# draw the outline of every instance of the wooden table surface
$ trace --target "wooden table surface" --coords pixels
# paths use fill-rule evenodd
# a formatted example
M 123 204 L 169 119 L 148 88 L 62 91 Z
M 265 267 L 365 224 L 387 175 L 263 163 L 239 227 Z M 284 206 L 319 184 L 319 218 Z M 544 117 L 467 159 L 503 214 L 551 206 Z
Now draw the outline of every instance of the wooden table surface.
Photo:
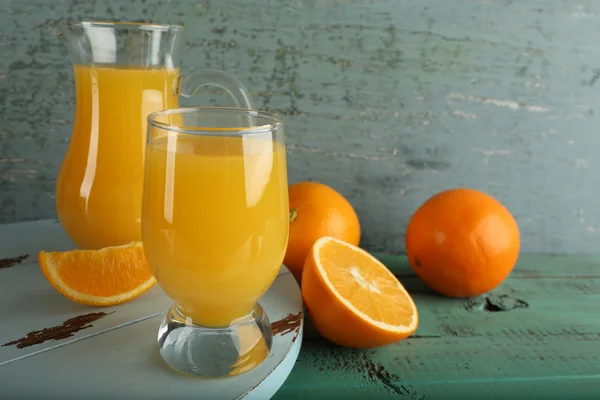
M 328 343 L 307 326 L 300 356 L 293 371 L 274 399 L 279 400 L 304 399 L 428 399 L 600 399 L 600 255 L 564 255 L 523 254 L 509 279 L 495 291 L 479 298 L 461 300 L 445 298 L 432 293 L 413 274 L 403 256 L 376 254 L 399 278 L 414 297 L 420 314 L 420 325 L 415 335 L 397 344 L 373 350 L 343 349 Z
M 302 399 L 444 399 L 600 399 L 600 319 L 597 312 L 600 301 L 600 255 L 561 255 L 523 254 L 510 278 L 493 293 L 472 299 L 449 299 L 434 294 L 415 277 L 402 255 L 375 254 L 395 273 L 414 297 L 419 310 L 420 326 L 412 337 L 393 345 L 371 350 L 344 349 L 331 344 L 319 336 L 306 317 L 303 343 L 299 357 L 288 379 L 274 397 L 275 400 Z M 78 367 L 69 373 L 96 371 L 94 382 L 112 382 L 112 393 L 149 398 L 186 398 L 182 393 L 197 393 L 193 382 L 156 370 L 157 358 L 148 358 L 123 364 L 124 340 L 133 336 L 122 332 L 137 327 L 151 336 L 147 343 L 154 341 L 154 327 L 150 319 L 132 325 L 122 324 L 108 330 L 111 317 L 131 320 L 135 309 L 144 304 L 148 313 L 155 309 L 157 319 L 168 305 L 155 293 L 150 293 L 133 302 L 119 306 L 117 313 L 93 322 L 92 327 L 64 340 L 46 342 L 42 346 L 68 349 L 57 352 L 64 358 L 28 364 L 27 370 L 36 375 L 46 368 L 52 368 L 24 386 L 11 378 L 6 369 L 0 371 L 0 400 L 6 387 L 21 387 L 32 393 L 43 389 L 52 398 L 52 388 L 63 388 L 70 378 L 57 372 L 55 368 Z M 0 260 L 4 288 L 0 295 L 4 300 L 0 313 L 0 336 L 9 336 L 10 330 L 29 321 L 34 325 L 16 331 L 30 331 L 50 317 L 62 321 L 62 312 L 68 314 L 70 302 L 50 289 L 34 266 L 35 252 L 31 244 L 35 236 L 44 236 L 47 249 L 62 250 L 69 248 L 57 223 L 11 225 L 13 234 L 0 234 L 0 253 L 19 257 L 12 260 Z M 91 339 L 79 340 L 79 334 L 95 337 L 96 343 L 110 339 L 112 353 L 107 355 L 76 351 L 77 343 L 93 343 Z M 20 293 L 35 291 L 36 297 L 19 296 L 18 304 L 9 304 L 7 279 L 20 271 L 29 273 L 31 279 L 11 280 Z M 11 311 L 37 309 L 47 310 L 34 322 L 16 314 L 13 325 L 7 325 Z M 170 393 L 147 392 L 153 381 L 163 379 Z M 78 396 L 85 392 L 85 381 L 69 382 Z M 121 366 L 118 380 L 130 383 L 124 386 L 115 386 L 114 374 L 117 364 Z M 16 352 L 18 347 L 8 346 L 0 349 Z M 60 381 L 49 381 L 48 376 L 60 376 Z M 25 352 L 39 352 L 33 347 L 26 347 Z M 111 331 L 110 335 L 96 335 L 104 330 Z M 96 365 L 104 358 L 105 369 Z M 75 344 L 60 347 L 63 341 Z M 19 360 L 11 365 L 26 364 Z M 28 359 L 43 360 L 37 356 Z
M 158 285 L 133 301 L 110 307 L 91 307 L 78 304 L 63 297 L 45 279 L 36 260 L 39 250 L 59 251 L 73 249 L 74 245 L 57 221 L 48 220 L 0 225 L 0 400 L 59 399 L 153 399 L 262 400 L 270 398 L 281 386 L 293 368 L 301 347 L 303 332 L 303 308 L 300 290 L 291 273 L 285 268 L 281 268 L 275 281 L 261 299 L 261 305 L 271 320 L 273 337 L 271 351 L 263 363 L 251 371 L 224 379 L 196 379 L 177 372 L 166 365 L 158 354 L 157 339 L 158 329 L 165 312 L 173 303 Z

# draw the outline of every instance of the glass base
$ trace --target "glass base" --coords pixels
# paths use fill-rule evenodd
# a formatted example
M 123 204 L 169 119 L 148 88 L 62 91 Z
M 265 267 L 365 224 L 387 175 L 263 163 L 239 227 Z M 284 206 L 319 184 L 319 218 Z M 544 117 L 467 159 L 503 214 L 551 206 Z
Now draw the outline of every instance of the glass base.
M 230 326 L 222 328 L 208 328 L 195 324 L 181 312 L 176 305 L 171 306 L 160 326 L 158 334 L 158 345 L 161 356 L 172 368 L 187 374 L 200 377 L 211 378 L 227 377 L 237 375 L 248 371 L 259 365 L 268 355 L 271 349 L 272 341 L 272 335 L 271 326 L 266 314 L 258 303 L 252 313 L 245 317 L 235 320 Z

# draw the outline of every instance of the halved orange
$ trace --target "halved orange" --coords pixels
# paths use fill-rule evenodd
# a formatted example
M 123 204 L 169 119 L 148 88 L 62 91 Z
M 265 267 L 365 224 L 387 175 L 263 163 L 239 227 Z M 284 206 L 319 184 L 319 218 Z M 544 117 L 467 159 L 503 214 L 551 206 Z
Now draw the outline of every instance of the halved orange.
M 345 347 L 364 348 L 372 348 L 394 343 L 411 335 L 418 327 L 418 313 L 414 301 L 396 277 L 377 259 L 365 251 L 355 246 L 331 237 L 323 237 L 315 242 L 304 266 L 302 278 L 302 292 L 304 301 L 314 325 L 321 335 L 332 342 Z
M 137 241 L 126 245 L 110 247 L 97 250 L 75 250 L 63 252 L 39 252 L 38 259 L 42 272 L 53 287 L 66 297 L 78 303 L 94 306 L 109 306 L 123 303 L 138 297 L 155 285 L 156 281 L 146 260 L 142 243 Z

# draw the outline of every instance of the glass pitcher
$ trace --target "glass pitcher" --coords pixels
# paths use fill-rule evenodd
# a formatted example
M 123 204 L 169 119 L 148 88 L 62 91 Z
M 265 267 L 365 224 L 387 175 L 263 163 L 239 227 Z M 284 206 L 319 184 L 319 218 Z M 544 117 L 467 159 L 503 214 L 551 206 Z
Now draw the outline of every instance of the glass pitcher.
M 179 73 L 179 59 L 184 27 L 176 25 L 100 22 L 66 22 L 63 34 L 73 62 L 76 98 L 76 109 L 71 139 L 57 179 L 56 190 L 56 210 L 60 222 L 69 236 L 79 248 L 94 249 L 125 244 L 135 240 L 141 240 L 141 214 L 144 173 L 145 141 L 148 115 L 159 110 L 178 108 L 178 95 L 189 97 L 201 86 L 214 85 L 227 91 L 240 108 L 252 109 L 247 91 L 237 79 L 224 71 L 209 69 L 197 69 L 184 78 Z

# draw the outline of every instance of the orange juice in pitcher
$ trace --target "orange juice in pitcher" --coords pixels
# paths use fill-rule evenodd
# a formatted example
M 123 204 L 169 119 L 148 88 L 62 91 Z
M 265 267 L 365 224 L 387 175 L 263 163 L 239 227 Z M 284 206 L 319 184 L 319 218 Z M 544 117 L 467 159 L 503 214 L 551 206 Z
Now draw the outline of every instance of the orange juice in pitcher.
M 177 106 L 178 100 L 171 90 L 174 80 L 178 75 L 178 69 L 154 69 L 99 67 L 76 65 L 74 69 L 76 92 L 76 113 L 71 141 L 57 181 L 56 200 L 58 216 L 64 228 L 80 248 L 101 248 L 106 246 L 123 244 L 133 240 L 141 240 L 140 216 L 144 169 L 143 165 L 147 115 L 152 112 Z
M 183 80 L 179 73 L 179 52 L 183 28 L 176 25 L 98 22 L 67 23 L 63 33 L 74 64 L 76 107 L 71 139 L 57 179 L 56 192 L 56 208 L 59 221 L 74 243 L 81 248 L 94 249 L 122 244 L 141 239 L 141 208 L 144 173 L 145 141 L 148 115 L 153 112 L 178 106 L 178 95 L 191 96 L 199 86 L 210 84 L 227 89 L 238 106 L 251 107 L 244 88 L 236 79 L 222 71 L 212 70 L 196 70 Z

